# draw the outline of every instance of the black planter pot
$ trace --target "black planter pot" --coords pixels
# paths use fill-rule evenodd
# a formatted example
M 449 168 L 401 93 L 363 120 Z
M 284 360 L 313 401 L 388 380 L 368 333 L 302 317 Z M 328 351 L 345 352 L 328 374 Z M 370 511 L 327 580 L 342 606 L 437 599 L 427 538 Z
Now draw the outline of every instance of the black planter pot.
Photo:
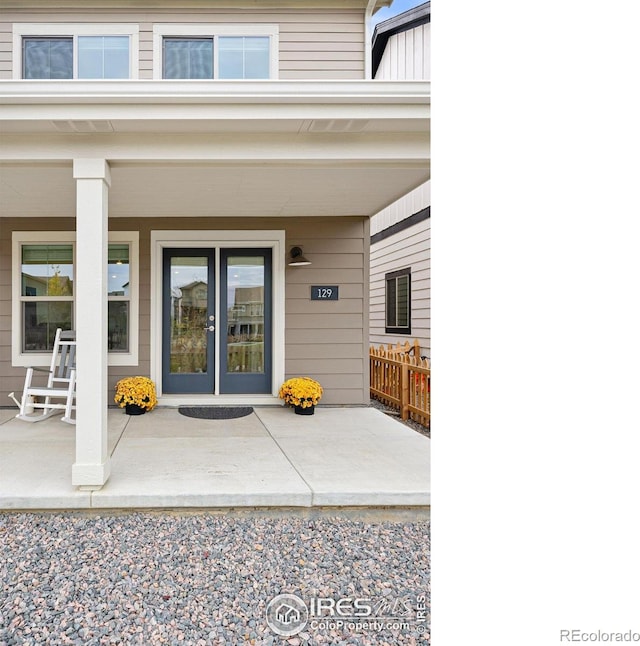
M 315 411 L 315 405 L 311 405 L 313 406 L 303 408 L 303 407 L 299 406 L 295 406 L 294 409 L 295 413 L 299 415 L 313 415 Z
M 146 409 L 137 405 L 133 404 L 125 404 L 125 411 L 127 415 L 141 415 L 146 413 Z

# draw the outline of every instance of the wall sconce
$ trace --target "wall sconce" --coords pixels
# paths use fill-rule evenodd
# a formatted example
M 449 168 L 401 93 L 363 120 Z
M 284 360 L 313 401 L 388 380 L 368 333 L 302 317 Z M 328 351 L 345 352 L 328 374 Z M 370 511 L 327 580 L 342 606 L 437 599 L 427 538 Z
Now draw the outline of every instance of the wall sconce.
M 303 254 L 301 247 L 295 246 L 291 248 L 289 253 L 289 257 L 288 266 L 299 266 L 310 265 L 311 263 Z

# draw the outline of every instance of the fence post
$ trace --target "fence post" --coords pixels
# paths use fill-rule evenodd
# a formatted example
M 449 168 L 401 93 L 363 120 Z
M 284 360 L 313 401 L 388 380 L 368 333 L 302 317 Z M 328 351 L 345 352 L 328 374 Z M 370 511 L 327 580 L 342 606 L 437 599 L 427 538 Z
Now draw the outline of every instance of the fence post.
M 409 416 L 409 364 L 405 361 L 403 361 L 401 367 L 401 383 L 400 394 L 401 420 L 407 420 Z

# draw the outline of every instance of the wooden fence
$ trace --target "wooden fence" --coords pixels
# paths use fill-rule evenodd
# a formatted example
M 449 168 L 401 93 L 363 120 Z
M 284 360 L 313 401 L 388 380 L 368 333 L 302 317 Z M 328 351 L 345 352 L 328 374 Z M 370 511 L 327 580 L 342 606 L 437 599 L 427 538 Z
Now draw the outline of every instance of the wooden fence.
M 411 419 L 425 426 L 430 424 L 430 392 L 431 388 L 429 363 L 427 359 L 420 359 L 420 346 L 416 340 L 412 346 L 409 342 L 401 345 L 376 348 L 370 347 L 370 395 L 374 398 L 393 408 L 399 409 L 402 420 Z

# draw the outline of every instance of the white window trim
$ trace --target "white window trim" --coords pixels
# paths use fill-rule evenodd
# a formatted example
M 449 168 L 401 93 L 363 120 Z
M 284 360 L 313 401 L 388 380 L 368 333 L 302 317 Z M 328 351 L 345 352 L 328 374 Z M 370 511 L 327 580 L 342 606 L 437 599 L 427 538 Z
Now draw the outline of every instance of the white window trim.
M 178 401 L 183 404 L 223 401 L 228 404 L 235 403 L 279 403 L 278 396 L 279 387 L 284 380 L 285 332 L 285 230 L 164 230 L 151 232 L 151 310 L 150 333 L 151 344 L 150 375 L 155 384 L 160 404 L 170 405 Z M 219 380 L 218 345 L 216 352 L 215 392 L 210 395 L 162 395 L 162 309 L 163 251 L 164 247 L 177 248 L 214 248 L 216 252 L 216 284 L 219 284 L 219 249 L 224 248 L 269 248 L 273 249 L 272 262 L 272 331 L 272 393 L 268 395 L 219 395 Z M 216 320 L 220 320 L 219 316 L 220 298 L 216 291 Z M 219 336 L 215 340 L 219 345 Z
M 48 366 L 52 357 L 50 353 L 22 353 L 21 280 L 21 244 L 73 243 L 74 273 L 76 269 L 76 231 L 14 231 L 12 235 L 12 326 L 11 338 L 12 348 L 12 365 L 24 367 L 33 366 Z M 138 366 L 139 330 L 139 231 L 110 231 L 108 241 L 114 243 L 121 242 L 130 244 L 130 295 L 128 300 L 130 304 L 129 352 L 108 353 L 108 366 Z M 73 300 L 75 310 L 75 297 L 74 293 Z
M 217 36 L 261 36 L 270 38 L 270 80 L 278 79 L 279 69 L 279 24 L 230 24 L 203 24 L 199 25 L 169 24 L 153 25 L 153 78 L 159 80 L 163 78 L 163 37 L 214 37 L 214 80 L 218 79 L 218 65 Z
M 126 23 L 116 24 L 32 23 L 13 23 L 13 80 L 22 79 L 22 43 L 23 37 L 72 37 L 74 41 L 73 46 L 73 78 L 77 79 L 78 56 L 77 41 L 78 36 L 130 36 L 130 62 L 129 79 L 139 79 L 139 25 Z M 108 79 L 94 79 L 98 80 L 110 80 Z

